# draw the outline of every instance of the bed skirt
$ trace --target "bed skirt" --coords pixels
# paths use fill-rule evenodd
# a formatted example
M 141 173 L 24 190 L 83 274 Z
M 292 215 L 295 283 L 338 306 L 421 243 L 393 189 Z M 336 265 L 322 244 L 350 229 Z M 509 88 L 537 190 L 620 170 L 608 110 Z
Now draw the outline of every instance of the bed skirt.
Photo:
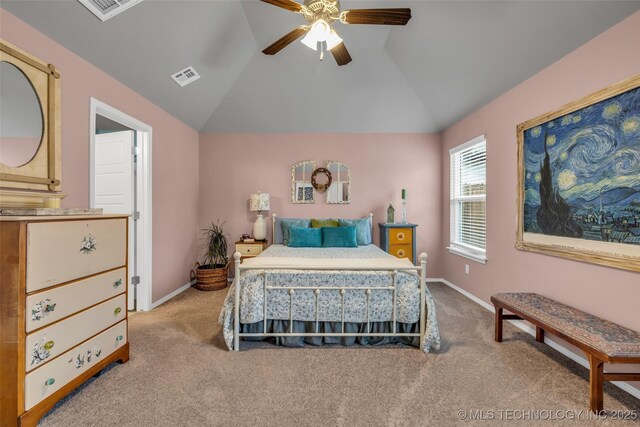
M 242 337 L 246 341 L 255 341 L 270 340 L 277 345 L 288 347 L 302 347 L 306 344 L 318 346 L 325 344 L 340 344 L 346 346 L 351 346 L 355 344 L 375 346 L 389 344 L 401 343 L 419 347 L 419 337 L 387 336 L 376 337 L 369 336 L 285 336 L 283 337 Z M 290 320 L 267 320 L 267 333 L 289 333 Z M 318 322 L 318 333 L 342 333 L 342 322 Z M 293 331 L 297 333 L 315 333 L 315 321 L 297 321 L 293 320 Z M 370 322 L 370 333 L 393 333 L 393 322 Z M 413 323 L 404 323 L 396 322 L 396 333 L 419 333 L 419 322 Z M 263 320 L 255 323 L 241 324 L 241 333 L 264 333 L 264 327 Z M 345 333 L 367 333 L 367 323 L 359 323 L 345 322 Z

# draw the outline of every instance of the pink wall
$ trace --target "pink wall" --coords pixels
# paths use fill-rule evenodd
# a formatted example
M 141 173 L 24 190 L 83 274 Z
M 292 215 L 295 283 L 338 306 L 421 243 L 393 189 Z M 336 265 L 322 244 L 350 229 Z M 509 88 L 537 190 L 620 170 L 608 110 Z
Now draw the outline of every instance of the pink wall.
M 418 251 L 429 252 L 428 273 L 429 277 L 441 277 L 441 216 L 440 202 L 441 180 L 441 152 L 439 135 L 425 134 L 201 134 L 200 143 L 200 227 L 218 219 L 226 222 L 226 228 L 234 241 L 243 233 L 250 233 L 256 214 L 248 211 L 248 199 L 250 194 L 259 190 L 271 194 L 271 210 L 267 213 L 282 216 L 313 218 L 334 217 L 350 218 L 363 217 L 372 212 L 374 216 L 374 241 L 378 241 L 378 222 L 386 220 L 386 208 L 391 201 L 399 213 L 401 188 L 408 190 L 408 219 L 418 224 Z M 347 205 L 329 205 L 325 203 L 325 195 L 318 195 L 315 205 L 291 204 L 291 166 L 302 160 L 315 160 L 317 167 L 324 166 L 327 160 L 341 161 L 351 166 L 352 187 L 352 203 Z M 271 227 L 269 221 L 269 239 L 271 239 Z
M 640 11 L 570 54 L 443 132 L 442 230 L 449 230 L 449 189 L 448 150 L 480 134 L 486 133 L 488 166 L 487 177 L 487 248 L 488 264 L 482 265 L 447 252 L 443 254 L 444 277 L 487 302 L 493 293 L 509 291 L 532 291 L 540 293 L 636 330 L 640 330 L 640 274 L 528 252 L 519 251 L 514 248 L 516 225 L 516 125 L 578 99 L 621 80 L 640 73 L 640 55 L 630 53 L 637 52 L 640 38 Z M 470 264 L 471 274 L 465 276 L 463 264 Z
M 195 258 L 197 227 L 198 187 L 198 133 L 157 106 L 73 53 L 4 10 L 0 9 L 0 37 L 26 51 L 56 66 L 62 74 L 62 191 L 68 195 L 62 204 L 66 207 L 89 207 L 89 99 L 94 97 L 116 108 L 153 127 L 152 155 L 153 163 L 153 301 L 157 300 L 188 282 L 190 265 Z

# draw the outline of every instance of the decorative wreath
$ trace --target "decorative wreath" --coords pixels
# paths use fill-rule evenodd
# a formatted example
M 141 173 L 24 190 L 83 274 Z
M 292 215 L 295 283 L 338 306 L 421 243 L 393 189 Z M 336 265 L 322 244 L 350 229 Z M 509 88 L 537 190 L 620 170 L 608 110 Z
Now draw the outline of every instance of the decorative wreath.
M 321 167 L 314 170 L 311 177 L 311 183 L 314 189 L 320 193 L 325 193 L 330 186 L 332 182 L 332 176 L 330 171 L 325 168 Z M 319 184 L 316 180 L 317 174 L 324 174 L 327 178 L 327 182 L 323 184 Z

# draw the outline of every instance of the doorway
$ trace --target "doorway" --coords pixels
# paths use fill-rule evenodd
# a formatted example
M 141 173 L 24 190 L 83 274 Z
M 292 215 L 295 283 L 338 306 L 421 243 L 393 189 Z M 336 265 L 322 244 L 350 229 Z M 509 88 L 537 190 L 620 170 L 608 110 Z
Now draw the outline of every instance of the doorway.
M 103 209 L 104 213 L 129 214 L 129 288 L 128 308 L 133 311 L 146 311 L 152 308 L 152 250 L 151 227 L 152 221 L 151 198 L 151 148 L 152 128 L 128 115 L 92 97 L 90 103 L 90 207 Z

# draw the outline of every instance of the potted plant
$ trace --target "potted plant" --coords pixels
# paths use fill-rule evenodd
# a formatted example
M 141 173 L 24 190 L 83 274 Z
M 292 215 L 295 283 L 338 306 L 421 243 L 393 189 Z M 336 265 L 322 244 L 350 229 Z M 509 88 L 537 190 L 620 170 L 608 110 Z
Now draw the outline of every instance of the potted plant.
M 227 255 L 227 236 L 223 229 L 224 223 L 221 226 L 219 223 L 215 224 L 212 221 L 211 225 L 203 230 L 203 235 L 205 240 L 204 255 L 204 261 L 202 265 L 196 262 L 195 276 L 197 281 L 195 287 L 200 290 L 208 291 L 224 289 L 228 283 L 228 273 L 229 259 Z

